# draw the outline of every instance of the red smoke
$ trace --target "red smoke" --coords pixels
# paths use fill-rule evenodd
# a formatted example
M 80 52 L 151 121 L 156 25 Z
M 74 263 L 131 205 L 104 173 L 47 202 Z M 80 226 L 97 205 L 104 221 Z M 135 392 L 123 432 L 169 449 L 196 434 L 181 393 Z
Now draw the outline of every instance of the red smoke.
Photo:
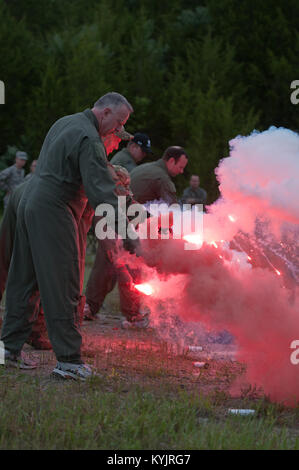
M 298 320 L 299 305 L 298 300 L 290 299 L 290 291 L 283 287 L 281 277 L 266 269 L 243 269 L 236 263 L 229 262 L 227 253 L 206 244 L 199 251 L 184 251 L 182 241 L 173 240 L 163 241 L 158 240 L 154 245 L 153 241 L 143 241 L 145 257 L 148 264 L 157 268 L 158 273 L 153 269 L 143 264 L 144 279 L 154 287 L 155 294 L 146 297 L 146 304 L 151 308 L 151 315 L 154 323 L 162 302 L 166 316 L 168 309 L 168 303 L 175 301 L 175 311 L 184 321 L 197 321 L 212 329 L 227 329 L 235 336 L 239 347 L 238 359 L 247 364 L 247 377 L 251 384 L 263 388 L 264 392 L 273 400 L 294 404 L 299 397 L 299 365 L 293 365 L 290 360 L 292 350 L 290 346 L 292 341 L 299 339 Z M 142 265 L 141 258 L 136 262 Z
M 142 240 L 144 259 L 124 255 L 127 263 L 139 264 L 144 276 L 143 282 L 149 282 L 154 285 L 154 294 L 146 298 L 154 324 L 163 309 L 164 318 L 174 312 L 186 321 L 196 321 L 216 330 L 227 329 L 235 336 L 239 348 L 238 359 L 247 364 L 247 376 L 251 384 L 262 388 L 271 399 L 293 405 L 299 400 L 299 366 L 291 363 L 291 343 L 299 338 L 299 308 L 297 279 L 298 275 L 298 230 L 293 222 L 299 219 L 298 203 L 299 135 L 288 130 L 272 128 L 268 131 L 234 139 L 230 157 L 222 160 L 216 172 L 220 183 L 221 197 L 204 216 L 204 239 L 208 242 L 217 241 L 213 245 L 204 243 L 200 250 L 184 250 L 184 240 Z M 257 237 L 257 221 L 262 219 L 267 222 Z M 284 231 L 287 240 L 282 243 Z

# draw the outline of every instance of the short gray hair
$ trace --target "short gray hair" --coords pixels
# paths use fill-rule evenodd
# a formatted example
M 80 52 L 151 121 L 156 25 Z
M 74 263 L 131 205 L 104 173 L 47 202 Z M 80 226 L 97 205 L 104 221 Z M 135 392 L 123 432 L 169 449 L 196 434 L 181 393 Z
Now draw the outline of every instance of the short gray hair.
M 114 107 L 118 107 L 122 105 L 126 106 L 130 112 L 131 114 L 134 110 L 132 106 L 124 96 L 116 92 L 109 92 L 101 97 L 94 103 L 94 107 L 101 108 L 112 106 Z

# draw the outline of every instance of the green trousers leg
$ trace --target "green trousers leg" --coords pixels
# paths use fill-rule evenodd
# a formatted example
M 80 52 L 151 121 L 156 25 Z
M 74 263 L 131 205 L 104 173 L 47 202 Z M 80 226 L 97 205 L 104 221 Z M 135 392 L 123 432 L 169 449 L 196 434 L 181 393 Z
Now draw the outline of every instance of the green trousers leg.
M 79 328 L 79 320 L 78 307 L 80 299 L 80 271 L 78 225 L 78 221 L 67 205 L 54 197 L 50 200 L 51 192 L 44 197 L 39 191 L 39 198 L 26 202 L 26 197 L 22 199 L 18 210 L 16 235 L 13 256 L 8 278 L 7 291 L 7 309 L 4 321 L 1 338 L 8 350 L 19 351 L 28 337 L 31 331 L 32 312 L 30 308 L 30 298 L 36 294 L 38 284 L 45 316 L 49 337 L 58 361 L 81 363 L 81 345 L 82 339 Z
M 88 304 L 93 315 L 94 315 L 98 312 L 106 297 L 113 289 L 118 281 L 118 285 L 120 298 L 120 306 L 123 315 L 129 320 L 138 314 L 140 305 L 140 299 L 138 294 L 132 291 L 132 287 L 127 281 L 127 277 L 123 271 L 115 266 L 114 257 L 112 253 L 114 241 L 108 240 L 98 240 L 96 256 L 92 270 L 87 284 L 86 293 L 86 301 Z
M 86 206 L 80 220 L 78 230 L 79 241 L 80 251 L 79 249 L 80 257 L 80 300 L 79 305 L 80 325 L 82 324 L 84 316 L 84 308 L 86 300 L 85 295 L 82 295 L 84 282 L 85 264 L 86 250 L 87 238 L 87 234 L 90 229 L 94 215 L 94 210 L 87 201 Z
M 93 315 L 97 313 L 102 305 L 106 296 L 112 291 L 115 286 L 117 279 L 117 275 L 115 267 L 109 256 L 108 252 L 109 243 L 112 243 L 108 240 L 98 240 L 98 242 L 95 260 L 90 274 L 86 288 L 86 301 L 88 304 Z
M 137 316 L 140 310 L 140 296 L 137 291 L 133 290 L 132 287 L 127 284 L 127 277 L 122 269 L 118 269 L 117 272 L 118 285 L 121 311 L 128 321 L 132 320 L 136 316 Z M 135 284 L 140 283 L 140 275 L 138 271 L 132 271 L 130 270 L 128 271 Z
M 20 230 L 15 236 L 15 241 L 13 255 L 11 260 L 6 292 L 6 310 L 3 323 L 1 340 L 5 342 L 5 346 L 10 352 L 19 353 L 22 348 L 24 343 L 30 335 L 33 323 L 35 321 L 37 312 L 36 306 L 38 302 L 39 294 L 38 288 L 35 276 L 35 272 L 32 259 L 30 255 L 30 248 L 26 233 Z

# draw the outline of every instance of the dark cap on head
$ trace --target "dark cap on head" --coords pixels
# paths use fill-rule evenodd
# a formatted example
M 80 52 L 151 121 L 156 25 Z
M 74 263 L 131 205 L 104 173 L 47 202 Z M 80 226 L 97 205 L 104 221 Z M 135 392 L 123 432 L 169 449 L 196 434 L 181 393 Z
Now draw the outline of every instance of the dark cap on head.
M 140 133 L 135 133 L 133 138 L 131 142 L 134 142 L 141 147 L 142 150 L 147 153 L 152 153 L 151 146 L 151 142 L 149 138 L 146 134 Z
M 23 160 L 28 160 L 28 156 L 26 152 L 22 151 L 17 151 L 16 153 L 16 157 Z

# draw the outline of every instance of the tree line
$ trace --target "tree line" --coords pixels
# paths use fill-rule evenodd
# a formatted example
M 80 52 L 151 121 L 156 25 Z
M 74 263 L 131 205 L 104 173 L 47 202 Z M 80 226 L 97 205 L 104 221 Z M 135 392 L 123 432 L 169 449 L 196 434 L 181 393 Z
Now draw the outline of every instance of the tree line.
M 0 78 L 5 84 L 5 105 L 0 105 L 0 169 L 12 164 L 15 148 L 27 151 L 31 160 L 37 157 L 47 131 L 57 118 L 91 107 L 99 96 L 111 90 L 124 94 L 133 105 L 135 111 L 126 126 L 129 132 L 143 131 L 151 137 L 155 159 L 170 145 L 183 145 L 190 157 L 187 173 L 176 181 L 180 192 L 186 185 L 188 177 L 194 172 L 200 175 L 201 185 L 208 191 L 209 203 L 219 197 L 214 170 L 220 159 L 228 155 L 228 141 L 239 134 L 246 135 L 254 129 L 265 130 L 271 125 L 282 126 L 298 131 L 298 108 L 290 100 L 290 83 L 298 78 L 299 36 L 298 26 L 299 6 L 297 0 L 254 0 L 241 2 L 237 0 L 165 0 L 63 0 L 0 0 Z

